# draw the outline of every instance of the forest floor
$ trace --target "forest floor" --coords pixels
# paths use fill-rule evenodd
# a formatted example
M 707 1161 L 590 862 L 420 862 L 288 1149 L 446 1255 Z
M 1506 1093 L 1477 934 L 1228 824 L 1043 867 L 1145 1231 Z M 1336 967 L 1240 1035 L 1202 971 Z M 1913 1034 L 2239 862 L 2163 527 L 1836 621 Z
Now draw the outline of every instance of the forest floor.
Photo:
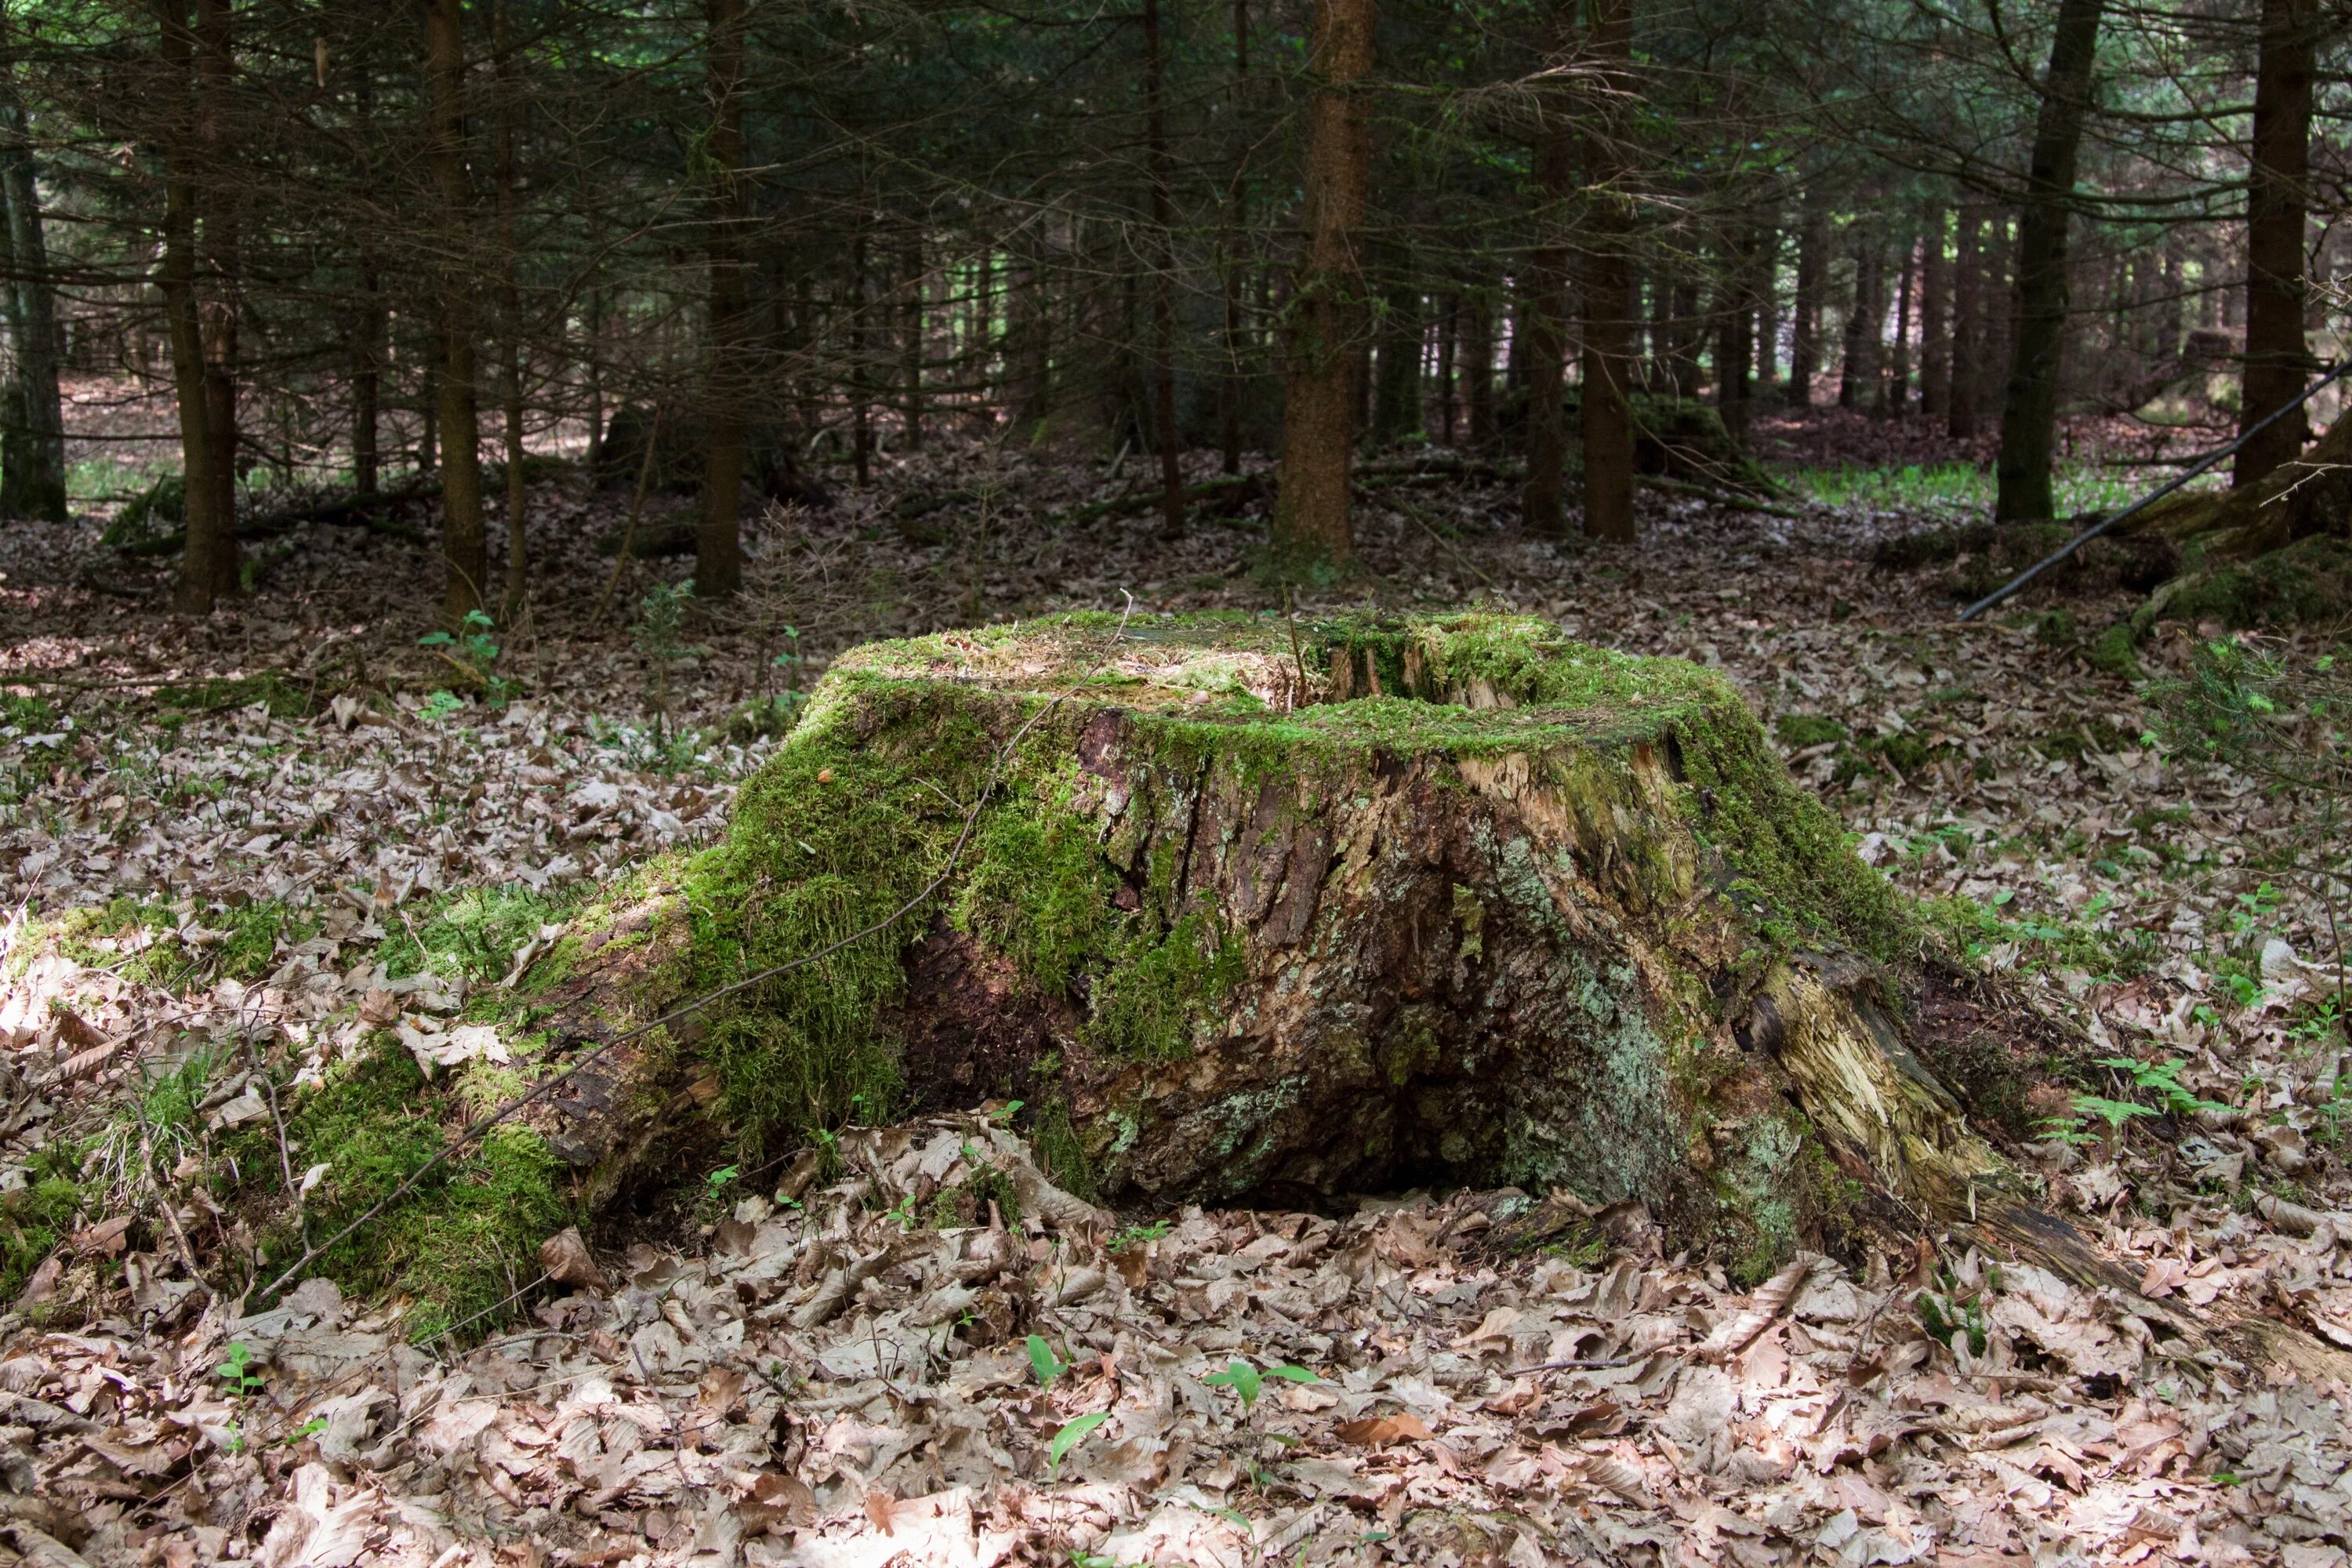
M 2189 1563 L 2331 1568 L 2352 1542 L 2352 1443 L 2328 1366 L 2284 1373 L 2238 1334 L 2189 1354 L 2147 1326 L 2154 1308 L 1958 1249 L 1798 1265 L 1751 1293 L 1633 1228 L 1599 1255 L 1504 1257 L 1485 1247 L 1493 1194 L 1386 1194 L 1350 1218 L 1216 1211 L 1066 1234 L 908 1230 L 889 1212 L 916 1172 L 993 1131 L 964 1118 L 850 1141 L 866 1184 L 782 1206 L 721 1171 L 702 1226 L 603 1262 L 606 1289 L 516 1280 L 525 1315 L 468 1350 L 408 1344 L 396 1303 L 344 1300 L 322 1280 L 248 1316 L 252 1230 L 194 1182 L 213 1136 L 277 1116 L 274 1067 L 313 1075 L 395 1016 L 436 1046 L 467 990 L 505 975 L 614 867 L 722 832 L 732 790 L 774 747 L 745 704 L 809 685 L 829 656 L 863 639 L 1067 608 L 1281 607 L 1252 574 L 1263 524 L 1246 514 L 1163 541 L 1147 507 L 1110 506 L 1143 477 L 967 449 L 904 458 L 829 510 L 773 511 L 753 530 L 750 592 L 673 637 L 646 628 L 646 595 L 686 562 L 631 564 L 599 621 L 622 498 L 559 478 L 533 490 L 531 606 L 459 664 L 431 645 L 439 567 L 415 542 L 359 529 L 314 529 L 252 548 L 256 591 L 203 624 L 161 612 L 162 571 L 100 547 L 96 520 L 0 531 L 0 1213 L 16 1215 L 0 1326 L 0 1534 L 26 1563 L 321 1564 L 1211 1563 Z M 1979 626 L 1952 620 L 1957 563 L 1875 567 L 1883 541 L 1957 521 L 1957 510 L 1792 500 L 1760 511 L 1645 489 L 1635 552 L 1522 537 L 1511 490 L 1448 477 L 1379 489 L 1359 512 L 1365 576 L 1296 605 L 1513 608 L 1624 650 L 1692 658 L 1737 681 L 1874 866 L 1927 898 L 1975 962 L 2019 974 L 2120 1055 L 2180 1062 L 2170 1079 L 2212 1104 L 2163 1139 L 2095 1121 L 2025 1151 L 2049 1193 L 2162 1301 L 2352 1342 L 2352 1195 L 2335 1096 L 2335 948 L 2326 910 L 2282 868 L 2304 826 L 2242 776 L 2172 758 L 2147 740 L 2163 689 L 2092 668 L 2084 638 L 2133 601 L 2091 579 Z M 1823 416 L 1786 433 L 1795 462 L 1912 462 L 1865 421 Z M 992 1289 L 1025 1300 L 1047 1362 L 950 1321 Z M 2155 679 L 2187 668 L 2199 629 L 2168 626 L 2141 654 Z M 146 1116 L 168 1075 L 187 1091 L 173 1128 Z M 1320 1380 L 1230 1375 L 1234 1358 Z

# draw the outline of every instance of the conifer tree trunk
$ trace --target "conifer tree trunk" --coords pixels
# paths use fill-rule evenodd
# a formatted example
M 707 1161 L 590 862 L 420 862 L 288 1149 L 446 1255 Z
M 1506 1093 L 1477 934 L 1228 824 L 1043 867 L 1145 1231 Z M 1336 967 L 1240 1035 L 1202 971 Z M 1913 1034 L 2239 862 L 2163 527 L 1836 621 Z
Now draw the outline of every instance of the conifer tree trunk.
M 746 214 L 740 171 L 743 147 L 742 79 L 745 16 L 744 0 L 709 0 L 706 72 L 713 116 L 707 139 L 709 181 L 706 251 L 709 285 L 709 357 L 705 395 L 708 435 L 700 523 L 697 534 L 696 592 L 703 598 L 725 598 L 740 586 L 740 512 L 745 444 L 744 403 L 751 392 L 743 363 L 748 331 L 748 282 L 741 235 Z M 909 407 L 910 426 L 919 413 Z
M 1496 437 L 1493 382 L 1494 338 L 1494 302 L 1491 289 L 1482 286 L 1470 289 L 1465 300 L 1462 374 L 1465 386 L 1465 405 L 1470 444 L 1479 450 L 1491 450 Z
M 1388 447 L 1404 439 L 1422 427 L 1421 369 L 1423 332 L 1421 293 L 1401 272 L 1407 257 L 1400 250 L 1389 255 L 1392 273 L 1381 291 L 1380 326 L 1371 438 L 1374 447 Z
M 1459 295 L 1447 295 L 1438 305 L 1437 380 L 1441 444 L 1451 449 L 1455 444 L 1457 421 L 1456 396 L 1456 356 L 1461 314 Z
M 1920 339 L 1919 409 L 1929 419 L 1943 417 L 1948 406 L 1951 373 L 1951 345 L 1949 334 L 1950 269 L 1945 255 L 1945 210 L 1938 205 L 1931 205 L 1927 215 L 1919 293 Z
M 1539 221 L 1541 236 L 1528 262 L 1516 340 L 1524 335 L 1527 384 L 1526 471 L 1522 499 L 1522 526 L 1532 534 L 1555 537 L 1565 531 L 1565 453 L 1567 436 L 1564 393 L 1570 257 L 1564 230 L 1567 222 L 1566 205 L 1573 191 L 1575 163 L 1571 130 L 1564 122 L 1548 131 L 1536 149 L 1536 178 L 1549 203 Z M 1557 0 L 1553 16 L 1555 44 L 1565 52 L 1571 48 L 1577 0 Z
M 1972 439 L 1976 433 L 1983 379 L 1984 336 L 1983 308 L 1985 283 L 1980 238 L 1983 223 L 1982 208 L 1972 203 L 1960 205 L 1955 236 L 1948 398 L 1946 412 L 1946 433 L 1953 439 Z
M 218 522 L 218 547 L 209 552 L 215 598 L 236 596 L 241 587 L 234 533 L 238 454 L 237 370 L 241 320 L 239 213 L 231 173 L 236 155 L 229 125 L 235 69 L 228 0 L 196 0 L 196 137 L 201 152 L 198 189 L 202 221 L 198 254 L 198 303 L 204 340 L 205 431 L 212 454 L 209 474 L 214 514 Z
M 357 304 L 352 313 L 351 339 L 352 447 L 354 489 L 359 496 L 377 494 L 381 475 L 380 431 L 383 372 L 388 325 L 380 262 L 372 238 L 363 227 L 356 246 Z M 359 65 L 354 96 L 362 149 L 373 146 L 373 73 L 363 58 Z M 362 181 L 372 181 L 372 167 L 363 150 L 361 165 Z
M 1235 149 L 1227 197 L 1228 225 L 1222 245 L 1223 331 L 1225 363 L 1221 399 L 1222 470 L 1229 476 L 1241 472 L 1243 405 L 1245 392 L 1243 290 L 1249 207 L 1247 178 L 1250 144 L 1243 113 L 1249 100 L 1249 55 L 1250 18 L 1248 0 L 1234 0 Z
M 184 544 L 173 606 L 183 614 L 206 615 L 215 607 L 221 554 L 229 554 L 234 574 L 232 520 L 219 516 L 212 471 L 215 449 L 210 435 L 203 332 L 196 283 L 197 122 L 194 73 L 194 42 L 187 0 L 157 0 L 164 90 L 168 98 L 164 149 L 166 201 L 158 281 L 165 301 L 183 459 Z
M 1727 245 L 1721 259 L 1723 272 L 1717 293 L 1717 405 L 1727 434 L 1736 445 L 1745 445 L 1750 408 L 1754 312 L 1749 289 L 1753 240 L 1744 237 Z
M 1807 187 L 1799 235 L 1797 271 L 1790 345 L 1790 403 L 1799 408 L 1811 405 L 1812 384 L 1820 369 L 1824 282 L 1828 256 L 1826 220 L 1814 187 Z
M 1888 352 L 1885 374 L 1880 384 L 1882 412 L 1895 416 L 1908 414 L 1910 402 L 1911 343 L 1917 271 L 1916 243 L 1906 236 L 1903 245 L 1902 262 L 1897 275 L 1895 309 L 1896 318 L 1895 335 Z
M 1175 350 L 1171 295 L 1176 261 L 1171 227 L 1170 157 L 1163 102 L 1163 67 L 1159 0 L 1143 0 L 1147 137 L 1152 227 L 1153 437 L 1161 475 L 1161 533 L 1170 539 L 1181 534 L 1186 521 L 1176 412 Z
M 850 259 L 851 349 L 850 384 L 853 461 L 855 479 L 861 489 L 870 484 L 873 445 L 869 384 L 871 373 L 869 360 L 871 333 L 867 296 L 868 244 L 863 192 Z
M 1286 351 L 1284 428 L 1278 499 L 1273 531 L 1276 556 L 1291 562 L 1343 563 L 1352 557 L 1349 480 L 1363 289 L 1360 234 L 1368 201 L 1371 142 L 1369 104 L 1361 93 L 1373 64 L 1375 0 L 1315 0 L 1309 66 L 1315 84 L 1310 100 L 1305 178 L 1307 234 L 1294 293 Z
M 42 220 L 28 119 L 19 94 L 13 38 L 8 38 L 5 56 L 0 56 L 0 196 L 5 196 L 15 318 L 14 368 L 21 437 L 11 443 L 5 464 L 0 464 L 0 513 L 64 521 L 67 516 L 65 437 L 59 384 L 58 337 L 56 290 Z M 0 29 L 12 24 L 1 14 Z
M 1585 146 L 1586 179 L 1599 192 L 1592 218 L 1595 237 L 1586 262 L 1583 289 L 1581 432 L 1584 459 L 1584 529 L 1589 537 L 1629 544 L 1637 537 L 1633 512 L 1634 445 L 1630 400 L 1633 364 L 1634 304 L 1631 262 L 1623 245 L 1631 226 L 1630 208 L 1622 194 L 1609 187 L 1625 168 L 1621 139 L 1630 101 L 1633 0 L 1591 0 L 1590 45 L 1602 69 L 1603 109 Z
M 926 416 L 923 380 L 925 340 L 924 263 L 920 228 L 910 219 L 900 252 L 900 267 L 905 278 L 899 291 L 901 325 L 898 341 L 902 395 L 902 423 L 907 451 L 921 451 Z
M 441 341 L 437 408 L 443 481 L 444 619 L 453 626 L 482 606 L 487 555 L 478 445 L 477 349 L 466 258 L 473 252 L 464 136 L 462 0 L 424 0 L 428 160 L 437 204 L 437 228 L 442 246 L 437 304 Z
M 527 510 L 528 500 L 524 458 L 524 394 L 521 362 L 522 321 L 517 278 L 519 259 L 516 227 L 515 118 L 522 97 L 509 37 L 507 0 L 492 0 L 494 74 L 499 89 L 496 121 L 495 180 L 498 204 L 499 343 L 505 466 L 505 508 L 508 552 L 503 598 L 504 614 L 509 618 L 521 612 L 528 588 Z
M 2300 394 L 2311 366 L 2305 333 L 2306 208 L 2317 7 L 2315 0 L 2262 0 L 2247 220 L 2246 327 L 2240 416 L 2242 433 Z M 2307 419 L 2300 409 L 2253 437 L 2233 458 L 2232 485 L 2246 487 L 2300 457 L 2308 434 Z
M 2062 363 L 2069 304 L 2068 237 L 2080 140 L 2087 110 L 2104 0 L 2060 0 L 2020 217 L 2016 260 L 2016 315 L 1997 475 L 1996 521 L 2045 521 L 2054 514 L 2053 468 Z
M 1667 333 L 1674 391 L 1679 399 L 1696 399 L 1701 386 L 1699 291 L 1696 283 L 1684 278 L 1672 283 Z

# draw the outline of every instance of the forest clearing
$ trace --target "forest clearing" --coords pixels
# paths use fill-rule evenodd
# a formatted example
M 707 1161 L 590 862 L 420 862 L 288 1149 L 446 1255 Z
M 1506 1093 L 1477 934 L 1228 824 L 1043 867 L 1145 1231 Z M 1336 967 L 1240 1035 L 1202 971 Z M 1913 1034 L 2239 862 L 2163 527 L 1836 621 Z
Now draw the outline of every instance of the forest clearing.
M 1321 1563 L 2342 1568 L 2352 1551 L 2352 478 L 2338 127 L 2347 19 L 2307 0 L 2214 7 L 1555 4 L 1458 8 L 1356 0 L 1081 7 L 95 2 L 0 8 L 0 1568 L 708 1568 Z

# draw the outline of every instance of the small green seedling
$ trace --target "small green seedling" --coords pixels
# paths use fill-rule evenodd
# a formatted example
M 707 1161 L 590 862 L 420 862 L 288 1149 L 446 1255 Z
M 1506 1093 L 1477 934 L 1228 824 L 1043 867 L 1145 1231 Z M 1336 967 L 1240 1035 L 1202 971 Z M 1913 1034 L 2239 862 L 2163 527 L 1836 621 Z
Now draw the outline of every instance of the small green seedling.
M 2186 1064 L 2184 1058 L 2176 1058 L 2162 1063 L 2150 1063 L 2129 1058 L 2096 1058 L 2096 1064 L 2128 1075 L 2138 1089 L 2154 1092 L 2160 1101 L 2161 1111 L 2188 1116 L 2200 1110 L 2227 1109 L 2218 1103 L 2196 1095 L 2179 1081 L 2178 1075 Z
M 1125 1226 L 1114 1235 L 1108 1245 L 1113 1254 L 1122 1253 L 1134 1247 L 1160 1240 L 1169 1235 L 1171 1227 L 1169 1220 L 1160 1219 Z
M 224 1381 L 227 1394 L 241 1398 L 257 1392 L 264 1386 L 265 1377 L 256 1368 L 251 1349 L 240 1342 L 227 1347 L 225 1361 L 214 1368 L 215 1375 Z
M 1078 1416 L 1063 1426 L 1053 1437 L 1048 1447 L 1049 1479 L 1057 1478 L 1059 1465 L 1071 1450 L 1087 1436 L 1108 1419 L 1108 1412 L 1097 1412 Z
M 1050 1387 L 1055 1381 L 1070 1370 L 1069 1364 L 1059 1359 L 1043 1335 L 1030 1334 L 1025 1341 L 1028 1358 L 1041 1386 Z
M 739 1167 L 731 1164 L 709 1173 L 706 1179 L 709 1190 L 715 1194 L 734 1181 L 739 1173 Z
M 464 701 L 446 689 L 432 692 L 420 710 L 420 717 L 429 722 L 437 723 L 464 710 Z
M 1202 1380 L 1207 1385 L 1231 1387 L 1242 1399 L 1246 1413 L 1262 1393 L 1264 1378 L 1276 1378 L 1304 1384 L 1321 1382 L 1317 1375 L 1299 1366 L 1285 1364 L 1269 1368 L 1262 1374 L 1246 1362 L 1236 1359 L 1223 1372 L 1206 1374 Z

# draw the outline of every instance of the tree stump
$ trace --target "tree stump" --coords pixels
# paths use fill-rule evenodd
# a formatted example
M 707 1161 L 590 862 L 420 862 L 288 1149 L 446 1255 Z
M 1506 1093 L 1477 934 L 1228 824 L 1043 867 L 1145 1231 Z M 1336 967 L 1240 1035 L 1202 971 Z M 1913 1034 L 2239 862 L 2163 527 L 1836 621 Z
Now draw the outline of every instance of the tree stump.
M 774 761 L 742 790 L 726 842 L 613 890 L 523 983 L 548 1032 L 548 1069 L 634 1025 L 907 911 L 887 928 L 606 1054 L 530 1113 L 597 1202 L 646 1183 L 693 1177 L 682 1151 L 723 1139 L 781 1153 L 819 1129 L 935 1108 L 1005 1104 L 1064 1187 L 1118 1205 L 1267 1198 L 1293 1205 L 1428 1182 L 1517 1186 L 1581 1212 L 1637 1201 L 1682 1245 L 1712 1247 L 1744 1278 L 1760 1279 L 1791 1252 L 1893 1222 L 2006 1223 L 2021 1189 L 1935 1068 L 1952 1046 L 1954 1010 L 1927 1003 L 1924 929 L 1782 766 L 1735 691 L 1704 668 L 1584 647 L 1537 620 L 1483 616 L 1331 620 L 1074 616 L 864 647 L 836 660 Z

